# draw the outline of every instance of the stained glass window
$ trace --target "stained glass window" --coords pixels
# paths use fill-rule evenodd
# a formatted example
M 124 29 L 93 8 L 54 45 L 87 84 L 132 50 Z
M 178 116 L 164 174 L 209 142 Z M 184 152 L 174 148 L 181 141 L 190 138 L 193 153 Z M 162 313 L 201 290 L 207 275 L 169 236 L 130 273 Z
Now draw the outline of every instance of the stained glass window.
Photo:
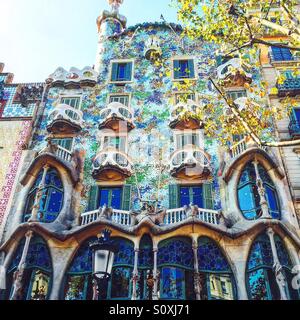
M 260 217 L 262 213 L 260 202 L 261 201 L 256 182 L 256 174 L 253 162 L 251 162 L 246 165 L 243 171 L 240 178 L 238 188 L 238 199 L 240 208 L 243 214 L 246 219 L 252 220 L 256 219 Z M 278 197 L 277 192 L 275 186 L 267 172 L 261 165 L 258 165 L 259 174 L 263 182 L 263 186 L 265 190 L 265 195 L 268 205 L 271 216 L 275 219 L 280 219 L 280 210 Z
M 23 278 L 23 286 L 22 297 L 19 299 L 30 300 L 45 300 L 49 297 L 51 286 L 52 265 L 49 250 L 44 240 L 40 236 L 35 236 L 31 239 L 26 258 L 25 270 Z M 12 274 L 16 271 L 21 259 L 25 243 L 25 239 L 22 239 L 16 251 L 13 259 L 8 269 L 7 280 L 8 278 L 8 286 L 7 295 L 12 294 L 13 278 Z
M 58 173 L 53 167 L 47 173 L 45 181 L 45 185 L 42 190 L 43 192 L 40 202 L 38 214 L 38 220 L 41 222 L 48 223 L 52 222 L 56 219 L 60 212 L 63 204 L 63 185 Z M 36 197 L 43 174 L 43 170 L 41 170 L 35 182 L 28 195 L 24 213 L 23 220 L 25 223 L 31 216 Z
M 69 268 L 66 278 L 65 284 L 64 299 L 67 300 L 91 300 L 93 296 L 92 273 L 92 252 L 89 247 L 90 242 L 96 239 L 95 237 L 87 240 L 83 244 L 79 249 Z M 118 253 L 115 255 L 111 280 L 108 286 L 108 299 L 129 299 L 131 295 L 131 282 L 134 260 L 134 246 L 131 241 L 121 238 L 114 238 L 113 240 L 118 243 L 119 249 Z
M 210 239 L 206 237 L 201 237 L 198 242 L 198 262 L 200 274 L 201 284 L 201 300 L 235 300 L 235 286 L 233 277 L 231 269 L 228 262 L 223 254 L 220 249 L 215 242 Z
M 250 253 L 247 266 L 248 287 L 250 299 L 255 300 L 280 300 L 280 292 L 273 269 L 274 262 L 271 245 L 267 235 L 263 234 L 258 237 L 253 244 Z M 275 234 L 275 243 L 279 260 L 284 269 L 284 274 L 287 280 L 289 280 L 292 276 L 291 270 L 292 266 L 288 253 L 279 237 Z M 299 293 L 291 287 L 291 280 L 287 282 L 288 286 L 287 291 L 287 296 L 292 299 L 299 299 Z

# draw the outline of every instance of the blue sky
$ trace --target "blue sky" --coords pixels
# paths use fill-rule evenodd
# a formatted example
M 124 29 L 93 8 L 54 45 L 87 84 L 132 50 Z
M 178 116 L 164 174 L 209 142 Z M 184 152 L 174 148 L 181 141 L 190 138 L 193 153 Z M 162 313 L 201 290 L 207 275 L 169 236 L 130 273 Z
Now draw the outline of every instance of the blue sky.
M 1 14 L 0 25 L 0 62 L 5 63 L 5 71 L 15 73 L 14 82 L 33 82 L 44 81 L 57 67 L 61 66 L 68 69 L 73 66 L 81 68 L 87 65 L 93 65 L 95 62 L 97 43 L 96 19 L 102 10 L 109 8 L 107 0 L 0 0 L 0 10 Z M 172 0 L 125 0 L 120 12 L 128 18 L 128 26 L 147 21 L 158 21 L 162 13 L 168 22 L 176 22 L 176 10 L 169 6 Z

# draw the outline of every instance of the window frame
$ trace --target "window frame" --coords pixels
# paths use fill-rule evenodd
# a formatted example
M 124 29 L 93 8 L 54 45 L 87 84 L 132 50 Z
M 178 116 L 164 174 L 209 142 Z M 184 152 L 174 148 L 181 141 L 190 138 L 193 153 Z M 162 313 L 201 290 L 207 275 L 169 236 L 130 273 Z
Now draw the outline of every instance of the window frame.
M 114 59 L 110 61 L 109 74 L 109 83 L 114 84 L 125 84 L 132 83 L 134 78 L 135 62 L 135 60 L 133 59 Z M 113 70 L 113 64 L 115 64 L 115 63 L 119 64 L 126 63 L 132 63 L 132 67 L 131 76 L 130 80 L 126 80 L 122 81 L 116 80 L 117 81 L 112 80 Z
M 197 80 L 198 78 L 198 68 L 196 62 L 197 60 L 195 56 L 192 56 L 184 55 L 182 56 L 175 56 L 171 58 L 171 77 L 173 82 L 189 81 Z M 179 78 L 175 78 L 175 74 L 174 65 L 175 61 L 184 61 L 186 60 L 192 60 L 194 65 L 194 77 Z
M 79 99 L 78 107 L 76 108 L 70 105 L 67 106 L 69 106 L 75 110 L 81 111 L 82 105 L 82 97 L 83 99 L 82 95 L 76 94 L 72 95 L 74 94 L 61 94 L 59 97 L 59 104 L 64 104 L 68 105 L 67 104 L 62 102 L 63 99 Z
M 116 97 L 126 96 L 128 99 L 128 105 L 124 105 L 129 109 L 130 109 L 131 103 L 132 94 L 130 93 L 110 93 L 109 95 L 108 93 L 107 100 L 107 104 L 108 106 L 111 102 L 112 103 L 117 101 L 111 101 L 111 98 Z

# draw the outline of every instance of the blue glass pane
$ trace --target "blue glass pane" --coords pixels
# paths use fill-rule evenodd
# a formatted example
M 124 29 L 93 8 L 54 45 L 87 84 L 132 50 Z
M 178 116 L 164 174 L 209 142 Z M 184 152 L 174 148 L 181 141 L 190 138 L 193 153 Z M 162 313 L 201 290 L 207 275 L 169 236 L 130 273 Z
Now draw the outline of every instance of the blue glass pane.
M 164 267 L 163 269 L 162 267 L 161 278 L 161 299 L 169 299 L 184 300 L 185 298 L 184 289 L 184 285 L 185 279 L 184 272 L 183 270 L 178 268 Z
M 92 238 L 94 239 L 90 239 L 83 244 L 79 249 L 73 261 L 69 270 L 69 273 L 92 273 L 92 252 L 89 247 L 89 243 L 93 240 L 96 240 L 96 238 Z
M 292 269 L 292 266 L 291 261 L 289 257 L 289 255 L 285 247 L 280 238 L 276 235 L 275 236 L 275 241 L 278 257 L 281 265 L 286 267 L 290 269 Z
M 152 241 L 149 235 L 147 235 L 143 237 L 140 243 L 140 247 L 138 260 L 138 264 L 139 268 L 152 269 L 153 269 L 153 246 Z
M 58 214 L 60 212 L 62 205 L 63 196 L 62 192 L 51 188 L 49 193 L 50 193 L 48 204 L 48 213 L 54 213 Z
M 118 65 L 118 80 L 124 80 L 126 77 L 126 64 L 122 63 L 121 63 L 119 64 Z
M 185 268 L 193 269 L 193 255 L 192 244 L 184 239 L 175 238 L 175 239 L 166 240 L 159 244 L 158 255 L 158 266 L 164 265 L 168 265 L 181 266 Z
M 200 240 L 199 238 L 198 251 L 198 256 L 199 270 L 203 272 L 211 272 L 209 271 L 218 272 L 231 272 L 231 269 L 227 261 L 218 246 L 211 240 L 207 238 L 201 238 Z
M 120 188 L 116 188 L 118 189 L 112 189 L 112 196 L 111 203 L 111 207 L 115 209 L 121 209 L 121 203 L 122 189 Z
M 249 273 L 248 278 L 250 297 L 253 300 L 271 300 L 271 298 L 268 292 L 267 287 L 267 281 L 264 270 L 260 269 Z
M 300 123 L 300 108 L 294 108 L 294 112 L 295 118 L 298 123 Z
M 285 48 L 275 47 L 273 45 L 272 49 L 273 57 L 275 61 L 288 61 L 293 60 L 293 56 L 289 48 Z
M 181 207 L 186 206 L 184 205 L 189 206 L 191 202 L 191 200 L 189 194 L 189 188 L 183 187 L 185 188 L 180 188 L 180 203 Z
M 118 238 L 113 239 L 118 243 L 119 247 L 119 249 L 116 255 L 115 254 L 114 265 L 128 265 L 133 266 L 134 262 L 134 245 L 131 241 L 124 239 Z
M 114 299 L 124 299 L 129 298 L 131 294 L 130 289 L 130 284 L 132 273 L 132 269 L 127 267 L 115 267 L 112 272 L 111 287 L 111 298 Z
M 204 207 L 203 202 L 203 192 L 202 187 L 194 187 L 193 189 L 192 187 L 193 197 L 193 204 L 199 206 L 197 207 L 202 208 Z
M 99 207 L 102 207 L 106 205 L 107 206 L 109 206 L 109 190 L 107 189 L 100 189 L 100 200 Z
M 277 192 L 267 185 L 264 185 L 266 193 L 266 196 L 268 204 L 269 209 L 271 214 L 274 219 L 278 219 L 280 218 L 280 214 L 277 199 Z
M 273 258 L 271 246 L 269 240 L 266 235 L 262 235 L 253 243 L 250 254 L 248 262 L 248 270 L 252 270 L 252 269 L 264 266 L 271 268 L 273 267 Z

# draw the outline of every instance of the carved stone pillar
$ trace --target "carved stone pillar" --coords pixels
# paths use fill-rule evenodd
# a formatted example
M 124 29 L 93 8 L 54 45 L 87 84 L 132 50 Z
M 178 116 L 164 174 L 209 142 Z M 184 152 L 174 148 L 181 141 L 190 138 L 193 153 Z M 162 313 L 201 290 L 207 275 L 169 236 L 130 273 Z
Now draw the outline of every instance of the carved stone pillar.
M 274 262 L 274 266 L 273 266 L 276 279 L 280 292 L 281 300 L 288 300 L 287 294 L 286 292 L 287 284 L 283 269 L 280 263 L 277 252 L 274 236 L 274 232 L 272 228 L 271 227 L 267 229 L 267 234 L 270 240 L 273 258 Z
M 157 258 L 158 248 L 153 248 L 154 259 L 153 276 L 154 283 L 153 288 L 153 300 L 158 300 L 158 289 L 159 273 L 157 265 Z
M 18 300 L 20 293 L 21 288 L 22 290 L 22 282 L 25 269 L 26 265 L 26 260 L 31 240 L 33 235 L 33 231 L 29 230 L 25 235 L 26 238 L 25 243 L 20 261 L 17 269 L 14 274 L 14 278 L 13 291 L 11 298 L 11 300 Z
M 38 216 L 40 205 L 40 201 L 43 195 L 43 190 L 45 186 L 45 184 L 46 176 L 50 167 L 46 164 L 43 168 L 43 175 L 37 191 L 34 204 L 33 207 L 31 217 L 28 221 L 29 222 L 34 222 L 38 221 Z
M 133 288 L 132 295 L 132 300 L 137 300 L 137 284 L 139 279 L 138 268 L 138 264 L 139 248 L 135 248 L 134 264 L 134 268 L 132 278 L 132 284 Z
M 260 203 L 262 211 L 262 215 L 261 218 L 271 218 L 269 211 L 268 205 L 265 194 L 265 189 L 263 185 L 263 182 L 260 176 L 258 168 L 258 161 L 255 159 L 253 162 L 256 174 L 256 183 L 258 190 L 258 191 L 260 198 Z
M 196 239 L 195 240 L 194 238 L 192 247 L 194 256 L 194 288 L 196 296 L 196 300 L 201 300 L 201 289 L 200 278 L 198 260 L 198 243 Z

